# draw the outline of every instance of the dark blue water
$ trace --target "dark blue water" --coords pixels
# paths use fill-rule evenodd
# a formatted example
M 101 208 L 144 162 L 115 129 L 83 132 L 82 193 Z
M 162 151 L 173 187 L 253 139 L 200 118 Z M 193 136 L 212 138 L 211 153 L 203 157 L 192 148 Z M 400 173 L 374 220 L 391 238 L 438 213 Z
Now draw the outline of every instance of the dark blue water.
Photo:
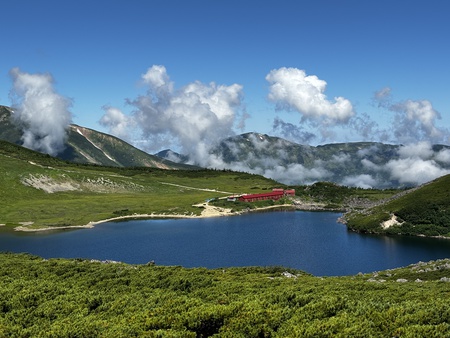
M 2 230 L 0 234 L 0 251 L 27 252 L 44 257 L 85 258 L 104 260 L 112 260 L 140 264 L 153 260 L 159 265 L 179 265 L 187 267 L 203 267 L 214 268 L 234 266 L 265 266 L 280 265 L 304 270 L 315 275 L 349 275 L 361 272 L 369 272 L 404 266 L 418 262 L 450 257 L 450 240 L 431 239 L 414 237 L 394 237 L 362 235 L 347 231 L 345 225 L 336 222 L 340 214 L 325 212 L 310 212 L 292 211 L 284 212 L 253 213 L 240 216 L 199 219 L 181 219 L 147 220 L 105 223 L 90 229 L 36 233 L 21 233 Z

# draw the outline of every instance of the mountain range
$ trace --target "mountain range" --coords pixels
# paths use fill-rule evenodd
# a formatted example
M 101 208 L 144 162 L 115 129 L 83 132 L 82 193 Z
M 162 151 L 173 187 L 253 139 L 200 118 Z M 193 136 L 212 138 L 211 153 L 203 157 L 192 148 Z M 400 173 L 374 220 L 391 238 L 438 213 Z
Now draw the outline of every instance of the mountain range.
M 88 163 L 106 166 L 131 167 L 153 167 L 165 169 L 193 169 L 196 167 L 170 161 L 160 157 L 149 154 L 139 149 L 116 137 L 74 124 L 71 124 L 67 130 L 67 137 L 64 151 L 57 155 L 58 158 L 72 162 L 79 163 Z M 0 106 L 0 139 L 16 144 L 21 144 L 22 131 L 11 121 L 12 110 L 4 106 Z
M 325 144 L 316 146 L 300 144 L 281 138 L 253 132 L 237 135 L 224 139 L 210 149 L 209 156 L 215 158 L 214 162 L 205 161 L 198 163 L 187 154 L 180 154 L 172 150 L 167 149 L 152 155 L 136 148 L 119 138 L 84 127 L 73 124 L 68 127 L 65 150 L 57 155 L 60 159 L 78 163 L 91 163 L 100 165 L 125 167 L 136 166 L 154 167 L 168 169 L 195 169 L 202 166 L 219 169 L 228 169 L 262 175 L 288 185 L 310 184 L 320 181 L 330 181 L 341 185 L 368 188 L 399 188 L 416 186 L 450 173 L 450 147 L 445 145 L 434 145 L 424 142 L 413 145 L 397 145 L 374 142 L 358 142 Z M 22 132 L 11 120 L 12 109 L 0 105 L 0 139 L 21 145 Z
M 335 143 L 316 146 L 298 144 L 281 138 L 253 132 L 230 137 L 222 141 L 211 150 L 211 154 L 223 161 L 222 166 L 224 168 L 255 173 L 271 178 L 286 184 L 309 184 L 319 181 L 328 181 L 348 186 L 355 186 L 365 188 L 383 188 L 416 186 L 446 174 L 450 173 L 450 147 L 445 145 L 432 145 L 426 142 L 422 142 L 414 145 L 397 145 L 372 142 Z M 189 162 L 189 157 L 166 150 L 156 155 L 175 161 L 179 160 L 183 163 Z

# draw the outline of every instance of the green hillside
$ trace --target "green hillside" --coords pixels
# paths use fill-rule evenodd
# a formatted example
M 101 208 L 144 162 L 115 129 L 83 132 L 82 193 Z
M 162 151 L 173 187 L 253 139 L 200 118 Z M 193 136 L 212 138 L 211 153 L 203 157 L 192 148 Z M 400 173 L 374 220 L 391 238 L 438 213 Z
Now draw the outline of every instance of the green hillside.
M 20 254 L 0 254 L 0 337 L 247 337 L 450 337 L 450 313 L 448 302 L 450 295 L 450 260 L 415 264 L 404 268 L 346 277 L 315 277 L 302 272 L 276 267 L 266 268 L 262 267 L 232 268 L 209 270 L 202 268 L 193 269 L 148 265 L 131 265 L 115 262 L 57 259 L 44 260 L 38 257 Z
M 358 212 L 353 212 L 346 216 L 348 225 L 351 229 L 363 232 L 392 234 L 413 235 L 438 236 L 450 237 L 450 175 L 448 175 L 437 179 L 416 189 L 411 190 L 401 194 L 397 197 L 378 206 Z M 382 223 L 391 220 L 395 220 L 385 224 L 383 229 Z
M 168 170 L 142 167 L 134 168 L 104 167 L 93 165 L 74 164 L 50 157 L 4 141 L 0 141 L 0 223 L 9 226 L 17 226 L 23 223 L 32 224 L 30 227 L 84 225 L 90 222 L 121 216 L 140 214 L 152 214 L 200 215 L 202 209 L 191 206 L 209 199 L 247 191 L 264 191 L 278 185 L 274 181 L 255 175 L 225 171 L 205 170 Z

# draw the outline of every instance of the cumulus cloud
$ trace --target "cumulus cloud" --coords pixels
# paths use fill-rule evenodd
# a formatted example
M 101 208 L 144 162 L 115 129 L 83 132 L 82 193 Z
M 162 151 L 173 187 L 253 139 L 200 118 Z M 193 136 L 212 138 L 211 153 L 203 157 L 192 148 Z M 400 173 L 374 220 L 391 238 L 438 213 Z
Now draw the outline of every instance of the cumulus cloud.
M 446 164 L 450 164 L 450 149 L 446 149 L 444 148 L 437 153 L 435 157 L 436 161 Z
M 442 168 L 433 160 L 425 160 L 418 158 L 401 158 L 403 159 L 391 160 L 385 166 L 385 170 L 388 170 L 392 179 L 397 180 L 400 184 L 415 185 L 419 185 L 435 179 L 441 176 L 449 174 L 450 170 Z
M 419 141 L 442 142 L 450 141 L 448 129 L 437 127 L 437 120 L 441 119 L 440 113 L 434 109 L 431 102 L 427 100 L 413 100 L 409 99 L 404 101 L 394 102 L 391 93 L 391 88 L 385 87 L 375 93 L 373 98 L 378 107 L 386 109 L 394 114 L 391 133 L 394 136 L 392 141 L 403 143 L 414 143 Z
M 134 99 L 128 99 L 127 103 L 134 108 L 132 115 L 127 118 L 118 113 L 114 119 L 108 111 L 102 118 L 103 122 L 110 130 L 120 132 L 130 127 L 137 128 L 142 137 L 146 140 L 145 147 L 147 151 L 155 151 L 164 148 L 179 148 L 183 154 L 189 154 L 190 158 L 197 164 L 207 166 L 209 161 L 209 149 L 221 139 L 234 134 L 234 128 L 243 125 L 246 115 L 243 111 L 242 99 L 243 95 L 242 86 L 238 84 L 227 85 L 218 85 L 213 82 L 205 84 L 198 81 L 190 83 L 179 89 L 175 89 L 175 85 L 170 79 L 164 66 L 154 65 L 147 70 L 141 77 L 142 81 L 147 88 L 147 93 Z
M 431 143 L 423 141 L 418 143 L 401 146 L 397 149 L 396 156 L 385 163 L 377 165 L 364 157 L 361 161 L 368 173 L 380 173 L 384 172 L 387 176 L 386 180 L 397 182 L 401 185 L 412 186 L 416 186 L 433 180 L 441 176 L 449 174 L 448 164 L 450 164 L 450 150 L 445 148 L 437 152 L 433 151 Z M 384 184 L 381 182 L 372 187 L 379 187 Z M 440 161 L 443 165 L 439 164 Z
M 142 75 L 143 82 L 149 84 L 153 89 L 156 93 L 157 91 L 159 95 L 166 93 L 170 94 L 173 90 L 173 84 L 170 80 L 165 67 L 161 65 L 154 65 L 148 69 L 146 73 Z
M 409 142 L 412 140 L 426 140 L 441 141 L 446 133 L 443 130 L 436 127 L 436 120 L 441 118 L 440 114 L 433 108 L 431 102 L 426 100 L 416 101 L 409 100 L 392 105 L 391 109 L 397 113 L 395 117 L 395 137 L 401 142 Z
M 410 144 L 405 146 L 401 146 L 398 151 L 399 157 L 400 158 L 391 160 L 385 165 L 384 169 L 388 171 L 392 179 L 398 180 L 401 184 L 419 185 L 435 179 L 439 177 L 450 173 L 450 170 L 442 167 L 435 161 L 435 154 L 430 143 L 426 141 L 415 144 Z M 446 151 L 444 150 L 437 153 L 437 157 L 445 157 Z
M 70 111 L 71 101 L 57 93 L 54 88 L 54 78 L 49 74 L 32 74 L 20 71 L 20 68 L 15 68 L 10 71 L 10 75 L 13 81 L 13 86 L 10 95 L 13 102 L 14 111 L 13 120 L 21 129 L 23 133 L 22 140 L 25 147 L 52 155 L 56 155 L 64 149 L 67 129 L 71 122 L 72 116 Z
M 361 163 L 366 170 L 376 172 L 376 171 L 380 171 L 382 168 L 378 165 L 374 163 L 368 159 L 367 158 L 363 158 L 361 161 Z
M 325 125 L 346 123 L 354 114 L 352 105 L 350 101 L 342 97 L 335 97 L 333 101 L 328 100 L 325 93 L 327 83 L 314 75 L 306 75 L 305 71 L 295 68 L 284 68 L 274 69 L 266 76 L 266 80 L 270 83 L 268 98 L 276 104 L 277 109 L 284 110 L 296 111 L 301 114 L 303 122 L 307 120 L 314 123 L 327 124 Z
M 338 163 L 339 164 L 343 164 L 347 163 L 351 160 L 351 156 L 349 154 L 345 154 L 341 153 L 339 154 L 333 154 L 330 162 Z
M 134 121 L 130 117 L 126 115 L 119 109 L 114 107 L 108 106 L 101 107 L 105 112 L 99 121 L 100 125 L 101 125 L 109 129 L 110 133 L 124 140 L 129 141 L 131 140 L 131 135 L 130 137 L 131 130 L 134 125 Z
M 376 103 L 377 103 L 378 107 L 382 107 L 388 105 L 388 104 L 392 97 L 391 92 L 392 91 L 390 87 L 385 87 L 375 92 L 373 98 Z
M 379 124 L 374 121 L 367 113 L 363 113 L 354 116 L 350 120 L 348 125 L 350 129 L 351 136 L 359 135 L 362 140 L 385 142 L 391 140 L 392 133 L 387 129 L 380 128 Z
M 429 159 L 433 156 L 434 152 L 431 143 L 427 141 L 423 141 L 414 144 L 410 144 L 402 146 L 399 148 L 398 153 L 401 159 L 412 158 L 419 158 L 424 160 L 428 160 Z
M 320 181 L 326 180 L 326 178 L 331 176 L 330 172 L 323 168 L 319 166 L 309 169 L 300 164 L 296 163 L 293 163 L 286 166 L 279 165 L 272 168 L 266 169 L 260 173 L 265 176 L 286 184 L 311 184 Z
M 362 174 L 360 175 L 348 176 L 344 178 L 341 184 L 345 186 L 359 187 L 360 188 L 367 189 L 372 188 L 378 185 L 378 183 L 376 179 L 370 175 L 368 174 Z

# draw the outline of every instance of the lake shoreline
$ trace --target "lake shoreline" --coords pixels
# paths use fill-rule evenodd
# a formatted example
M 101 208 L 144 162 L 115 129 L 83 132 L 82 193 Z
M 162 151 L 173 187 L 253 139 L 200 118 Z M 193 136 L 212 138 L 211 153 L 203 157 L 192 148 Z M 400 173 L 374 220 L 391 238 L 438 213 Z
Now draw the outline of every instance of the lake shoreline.
M 214 217 L 238 216 L 250 212 L 259 212 L 268 210 L 288 208 L 295 210 L 301 210 L 297 206 L 289 204 L 277 205 L 270 206 L 252 209 L 248 209 L 244 211 L 237 212 L 233 212 L 229 209 L 212 206 L 206 203 L 204 203 L 196 206 L 204 209 L 200 215 L 161 214 L 157 214 L 153 213 L 149 214 L 138 214 L 119 216 L 97 221 L 92 221 L 84 225 L 57 226 L 51 227 L 53 226 L 38 228 L 33 228 L 29 226 L 33 224 L 33 222 L 22 222 L 22 225 L 15 227 L 13 231 L 30 232 L 37 232 L 61 230 L 84 229 L 90 229 L 95 227 L 96 225 L 109 222 L 133 220 L 134 219 L 143 219 L 141 220 L 150 219 L 198 219 Z

